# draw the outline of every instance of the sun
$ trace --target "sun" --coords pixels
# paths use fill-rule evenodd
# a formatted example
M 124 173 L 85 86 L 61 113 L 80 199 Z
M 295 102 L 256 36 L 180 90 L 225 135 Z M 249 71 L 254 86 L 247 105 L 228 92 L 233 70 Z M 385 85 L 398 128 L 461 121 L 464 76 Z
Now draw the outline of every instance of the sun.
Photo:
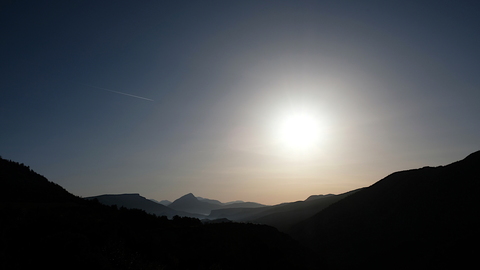
M 280 138 L 283 144 L 292 149 L 301 150 L 305 150 L 313 146 L 317 143 L 320 138 L 321 132 L 319 123 L 317 119 L 312 115 L 305 113 L 294 113 L 284 118 L 280 126 Z

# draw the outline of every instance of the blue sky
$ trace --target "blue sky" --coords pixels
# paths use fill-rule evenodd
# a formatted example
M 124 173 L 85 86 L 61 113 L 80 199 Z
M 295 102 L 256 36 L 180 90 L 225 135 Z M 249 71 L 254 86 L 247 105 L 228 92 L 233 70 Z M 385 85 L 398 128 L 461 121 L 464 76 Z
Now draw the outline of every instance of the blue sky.
M 338 193 L 369 185 L 395 171 L 426 166 L 446 165 L 480 149 L 480 75 L 480 6 L 474 1 L 79 1 L 12 1 L 0 7 L 1 43 L 0 156 L 26 164 L 78 196 L 137 192 L 149 198 L 172 200 L 191 191 L 198 196 L 228 201 L 240 199 L 270 204 L 303 199 L 313 194 Z M 322 134 L 317 141 L 301 151 L 286 147 L 278 141 L 278 124 L 289 115 L 299 111 L 306 112 L 320 123 Z

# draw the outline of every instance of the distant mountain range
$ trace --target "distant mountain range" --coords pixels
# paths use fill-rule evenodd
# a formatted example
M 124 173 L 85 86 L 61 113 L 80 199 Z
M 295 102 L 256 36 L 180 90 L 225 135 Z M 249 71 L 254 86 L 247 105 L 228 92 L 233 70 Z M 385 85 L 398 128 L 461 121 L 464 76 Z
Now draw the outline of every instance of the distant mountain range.
M 150 199 L 151 201 L 167 206 L 172 203 L 170 202 L 172 201 L 164 200 L 158 201 L 153 199 Z
M 159 216 L 165 216 L 169 218 L 173 218 L 175 216 L 189 217 L 200 218 L 204 218 L 204 216 L 200 214 L 183 212 L 184 211 L 178 211 L 159 203 L 147 199 L 143 197 L 138 194 L 115 194 L 111 195 L 103 195 L 88 197 L 85 199 L 97 199 L 100 203 L 111 206 L 115 205 L 119 207 L 124 207 L 130 209 L 140 209 L 152 214 Z
M 202 224 L 199 219 L 175 216 L 171 219 L 148 214 L 144 211 L 104 205 L 97 201 L 101 200 L 112 203 L 120 201 L 124 204 L 133 204 L 155 210 L 160 209 L 138 194 L 108 195 L 88 200 L 72 195 L 63 188 L 31 170 L 27 166 L 0 158 L 0 188 L 3 194 L 0 198 L 0 232 L 2 236 L 0 248 L 0 261 L 1 269 L 30 269 L 37 268 L 60 269 L 139 269 L 143 270 L 156 269 L 229 269 L 233 270 L 240 269 L 311 269 L 308 262 L 312 256 L 290 238 L 271 227 L 264 225 L 233 223 L 216 223 Z
M 226 204 L 220 202 L 220 201 L 195 197 L 191 192 L 181 197 L 167 206 L 175 210 L 193 213 L 197 213 L 202 214 L 206 216 L 210 214 L 212 210 L 220 209 L 233 208 L 256 208 L 266 206 L 261 204 L 252 202 L 237 202 Z
M 211 199 L 200 197 L 197 196 L 196 198 L 200 201 L 204 201 L 209 202 L 214 204 L 225 205 L 237 204 L 241 203 L 245 203 L 244 201 L 240 200 L 232 201 L 224 203 L 217 200 Z M 262 206 L 264 205 L 260 204 L 258 204 Z M 256 204 L 258 203 L 253 203 Z
M 305 200 L 271 206 L 241 202 L 227 204 L 214 200 L 195 197 L 190 192 L 166 206 L 134 194 L 106 195 L 92 197 L 86 200 L 73 195 L 22 164 L 0 159 L 0 186 L 4 195 L 0 197 L 0 212 L 7 222 L 1 222 L 0 228 L 5 234 L 5 242 L 0 251 L 0 259 L 13 268 L 21 268 L 24 254 L 32 254 L 34 262 L 51 262 L 52 254 L 57 258 L 66 258 L 86 267 L 92 263 L 113 268 L 128 268 L 145 269 L 149 265 L 161 268 L 189 269 L 206 260 L 204 269 L 215 268 L 227 269 L 264 268 L 285 269 L 348 269 L 364 267 L 370 269 L 463 269 L 475 264 L 479 250 L 480 227 L 478 195 L 480 191 L 480 150 L 461 160 L 445 166 L 421 168 L 394 173 L 370 186 L 338 195 L 313 195 Z M 285 232 L 297 242 L 266 225 L 259 226 L 254 224 L 267 224 Z M 187 217 L 194 214 L 205 220 L 204 225 L 197 219 Z M 148 215 L 144 212 L 172 217 L 170 221 L 164 217 Z M 222 221 L 249 222 L 245 223 L 226 223 Z M 125 210 L 134 207 L 143 211 Z M 252 258 L 247 263 L 243 258 Z M 201 245 L 208 245 L 208 250 Z
M 133 194 L 109 194 L 87 197 L 85 198 L 91 200 L 96 199 L 101 203 L 106 205 L 122 207 L 130 209 L 140 209 L 152 214 L 160 216 L 167 216 L 169 219 L 175 216 L 200 218 L 201 219 L 207 218 L 211 211 L 217 209 L 240 208 L 255 208 L 264 207 L 266 206 L 258 203 L 237 201 L 228 203 L 221 203 L 220 201 L 195 197 L 192 193 L 187 194 L 183 196 L 171 203 L 164 203 L 167 201 L 162 201 L 163 203 L 147 199 L 135 193 Z
M 328 194 L 330 195 L 315 195 L 311 196 L 304 201 L 300 201 L 288 203 L 283 203 L 278 205 L 253 208 L 230 208 L 214 210 L 211 213 L 208 217 L 210 219 L 216 219 L 223 218 L 234 221 L 245 222 L 250 222 L 269 225 L 275 227 L 281 231 L 287 231 L 292 225 L 311 217 L 328 206 L 358 191 L 357 189 L 353 191 L 338 195 Z
M 129 209 L 140 209 L 152 214 L 172 218 L 177 215 L 184 217 L 193 217 L 202 219 L 213 220 L 219 219 L 242 222 L 251 222 L 270 225 L 282 231 L 287 231 L 293 225 L 312 216 L 322 209 L 339 200 L 355 192 L 351 191 L 344 194 L 336 195 L 331 194 L 325 195 L 312 195 L 304 201 L 300 201 L 289 203 L 284 203 L 272 206 L 268 206 L 253 202 L 234 201 L 236 202 L 223 203 L 217 200 L 207 199 L 195 196 L 191 193 L 184 195 L 166 206 L 160 203 L 145 198 L 137 194 L 127 194 L 105 195 L 88 197 L 85 199 L 96 199 L 101 203 L 107 205 L 115 205 L 119 207 L 125 207 Z

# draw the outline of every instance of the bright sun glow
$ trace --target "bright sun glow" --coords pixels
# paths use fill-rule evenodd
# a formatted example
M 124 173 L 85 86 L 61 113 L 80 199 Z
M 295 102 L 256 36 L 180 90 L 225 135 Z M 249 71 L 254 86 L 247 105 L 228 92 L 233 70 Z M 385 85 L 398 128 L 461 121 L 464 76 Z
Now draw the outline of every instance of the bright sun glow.
M 283 143 L 290 148 L 300 150 L 304 150 L 314 146 L 318 140 L 320 135 L 320 127 L 318 121 L 311 115 L 304 113 L 298 113 L 289 116 L 283 120 L 282 125 L 281 123 L 280 137 Z

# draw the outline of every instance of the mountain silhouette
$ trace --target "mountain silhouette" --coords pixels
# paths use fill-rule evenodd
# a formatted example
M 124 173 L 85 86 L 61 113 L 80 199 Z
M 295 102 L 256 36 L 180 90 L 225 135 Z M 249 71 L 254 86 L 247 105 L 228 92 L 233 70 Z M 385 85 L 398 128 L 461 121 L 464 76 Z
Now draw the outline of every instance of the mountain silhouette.
M 468 156 L 464 159 L 446 166 L 432 167 L 396 172 L 368 187 L 332 205 L 305 221 L 294 226 L 288 233 L 325 256 L 330 261 L 330 265 L 343 269 L 360 266 L 381 269 L 427 268 L 431 269 L 462 268 L 472 265 L 479 250 L 478 246 L 480 222 L 477 216 L 480 209 L 478 198 L 480 187 L 480 151 Z
M 335 195 L 333 194 L 327 194 L 323 195 L 312 195 L 308 197 L 305 201 L 309 201 L 319 199 L 328 197 L 333 196 Z
M 223 203 L 217 200 L 205 198 L 200 197 L 196 197 L 199 201 L 208 202 L 213 204 L 222 205 L 223 205 Z
M 267 206 L 259 203 L 253 202 L 251 202 L 236 201 L 234 202 L 223 203 L 223 208 L 257 208 L 263 207 Z
M 148 214 L 144 211 L 100 204 L 97 200 L 88 200 L 72 195 L 60 186 L 31 170 L 27 166 L 0 158 L 0 186 L 4 195 L 0 197 L 0 230 L 2 237 L 0 248 L 0 269 L 32 269 L 36 268 L 63 269 L 195 269 L 203 270 L 212 269 L 311 269 L 310 262 L 314 256 L 289 237 L 266 225 L 231 223 L 222 223 L 202 224 L 199 219 L 175 216 L 170 220 L 165 217 Z M 127 194 L 127 198 L 133 201 L 143 197 L 136 194 Z
M 252 208 L 265 207 L 266 205 L 254 202 L 247 202 L 240 200 L 232 201 L 224 203 L 217 200 L 204 198 L 200 197 L 195 197 L 200 201 L 207 202 L 223 206 L 223 208 L 242 208 L 240 207 L 247 208 Z
M 180 211 L 203 214 L 204 215 L 208 215 L 212 209 L 216 209 L 221 207 L 220 205 L 198 200 L 192 193 L 188 193 L 172 202 L 168 207 Z
M 283 232 L 288 232 L 292 226 L 315 215 L 332 204 L 345 198 L 359 191 L 360 190 L 354 190 L 352 191 L 337 195 L 331 195 L 320 196 L 313 198 L 309 197 L 307 200 L 293 203 L 283 204 L 278 207 L 275 207 L 262 213 L 262 216 L 258 216 L 251 221 L 255 223 L 270 225 Z
M 107 205 L 116 205 L 119 207 L 124 207 L 130 209 L 140 209 L 152 214 L 159 216 L 165 216 L 169 218 L 173 218 L 175 216 L 202 218 L 203 216 L 197 214 L 189 213 L 181 211 L 177 211 L 170 208 L 161 204 L 147 199 L 143 197 L 138 194 L 117 194 L 113 195 L 102 195 L 98 196 L 88 197 L 85 199 L 97 199 L 101 203 Z
M 100 204 L 98 200 L 86 200 L 74 195 L 22 164 L 0 158 L 0 186 L 3 192 L 0 201 L 2 244 L 0 248 L 0 265 L 6 269 L 24 269 L 37 267 L 85 269 L 94 266 L 104 269 L 347 269 L 366 267 L 372 269 L 463 269 L 475 264 L 480 238 L 480 228 L 478 195 L 480 190 L 480 151 L 468 156 L 464 159 L 445 166 L 421 168 L 393 173 L 368 187 L 334 196 L 314 196 L 304 201 L 257 208 L 215 209 L 210 216 L 221 213 L 246 218 L 252 222 L 272 224 L 282 229 L 299 242 L 269 226 L 228 222 L 212 222 L 205 224 L 195 218 L 175 216 L 171 219 L 148 214 L 144 211 Z M 207 207 L 221 207 L 225 206 L 198 200 L 191 192 L 173 202 L 179 207 L 190 207 L 196 211 L 208 211 Z M 120 198 L 123 203 L 145 208 L 161 206 L 137 194 L 99 196 L 107 201 Z
M 164 200 L 158 201 L 154 199 L 148 199 L 150 200 L 157 203 L 161 204 L 165 206 L 167 206 L 172 203 L 172 202 L 168 200 Z
M 87 197 L 85 199 L 96 199 L 101 203 L 106 205 L 122 207 L 130 209 L 139 209 L 155 215 L 171 218 L 177 215 L 183 217 L 191 217 L 203 219 L 208 216 L 204 213 L 209 213 L 212 209 L 235 208 L 239 207 L 250 208 L 264 207 L 265 205 L 252 202 L 234 201 L 236 202 L 223 203 L 217 200 L 206 199 L 200 197 L 196 197 L 191 193 L 185 195 L 174 201 L 176 204 L 166 201 L 158 202 L 154 200 L 147 199 L 139 194 L 134 193 L 130 194 L 109 194 Z
M 187 193 L 167 206 L 178 211 L 182 211 L 192 213 L 196 213 L 201 214 L 206 216 L 210 214 L 212 210 L 228 208 L 240 208 L 238 207 L 247 208 L 252 208 L 263 207 L 264 205 L 252 202 L 243 202 L 221 203 L 220 201 L 195 197 L 192 193 Z
M 288 203 L 283 203 L 278 205 L 254 208 L 233 208 L 212 210 L 211 214 L 207 217 L 210 219 L 225 218 L 233 221 L 246 222 L 250 222 L 269 225 L 274 227 L 281 231 L 286 232 L 295 224 L 311 217 L 330 205 L 358 191 L 357 189 L 343 194 L 335 195 L 331 194 L 325 195 L 312 195 L 304 201 L 300 201 Z
M 48 203 L 63 202 L 67 201 L 72 202 L 77 202 L 81 199 L 73 195 L 60 186 L 50 181 L 43 176 L 35 172 L 25 165 L 24 164 L 0 158 L 0 187 L 3 192 L 2 196 L 0 196 L 0 202 L 11 202 Z

